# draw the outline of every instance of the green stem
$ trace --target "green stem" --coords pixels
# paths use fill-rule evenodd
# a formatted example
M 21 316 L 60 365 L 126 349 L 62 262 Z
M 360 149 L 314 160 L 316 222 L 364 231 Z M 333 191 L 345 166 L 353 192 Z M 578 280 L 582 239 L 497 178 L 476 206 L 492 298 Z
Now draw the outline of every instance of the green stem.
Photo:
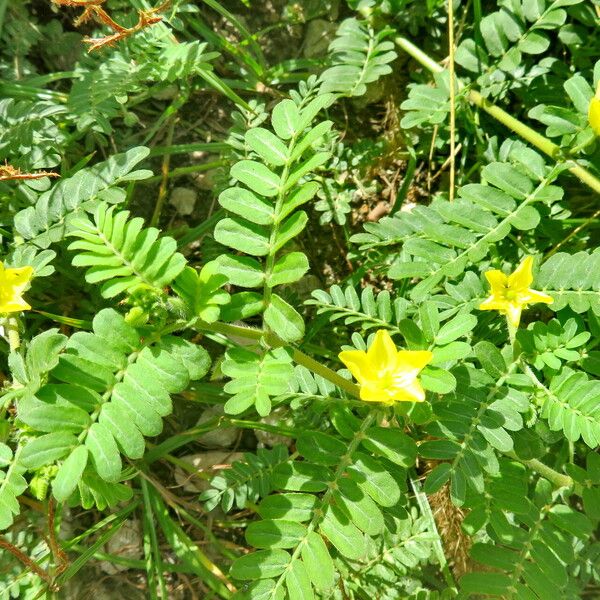
M 10 316 L 5 318 L 5 330 L 11 352 L 16 350 L 20 347 L 21 341 L 20 343 L 19 324 L 18 317 L 14 316 Z
M 477 90 L 469 89 L 466 94 L 468 100 L 479 107 L 534 146 L 558 162 L 565 162 L 566 159 L 562 156 L 561 148 L 540 134 L 482 96 Z M 434 73 L 444 72 L 444 68 L 406 38 L 399 36 L 394 39 L 396 44 L 429 70 Z M 600 180 L 586 169 L 574 161 L 568 161 L 570 165 L 568 170 L 594 191 L 600 192 Z M 465 88 L 464 84 L 458 82 L 459 89 Z
M 525 460 L 520 458 L 512 452 L 507 453 L 507 456 L 518 461 L 532 469 L 552 483 L 556 487 L 566 487 L 570 488 L 573 487 L 575 492 L 581 495 L 582 489 L 580 485 L 576 484 L 572 478 L 566 475 L 560 473 L 550 467 L 544 463 L 536 459 Z
M 171 154 L 164 154 L 161 170 L 161 182 L 159 187 L 158 196 L 150 222 L 150 227 L 156 227 L 159 223 L 165 198 L 167 197 Z M 168 128 L 167 137 L 167 147 L 172 144 L 175 126 L 177 121 L 175 113 L 171 118 Z
M 360 399 L 360 390 L 359 386 L 344 378 L 340 375 L 297 349 L 293 349 L 293 358 L 295 362 L 304 366 L 311 371 L 319 375 L 342 389 L 351 396 Z
M 304 366 L 311 371 L 319 375 L 342 389 L 351 396 L 360 399 L 360 390 L 359 386 L 344 378 L 336 372 L 313 359 L 298 349 L 293 349 L 293 358 L 295 362 Z M 255 329 L 218 322 L 209 324 L 198 320 L 194 325 L 200 329 L 235 337 L 240 337 L 257 341 L 263 338 L 268 342 L 273 339 L 273 334 L 259 329 Z
M 205 163 L 183 167 L 180 167 L 169 171 L 167 176 L 168 180 L 186 175 L 197 173 L 214 169 L 228 164 L 228 160 L 220 159 L 218 160 L 212 161 Z M 162 174 L 145 179 L 140 182 L 144 184 L 153 183 L 162 180 L 163 176 Z
M 272 293 L 272 288 L 269 284 L 275 263 L 276 253 L 274 248 L 278 233 L 280 224 L 280 215 L 285 197 L 285 185 L 293 160 L 292 156 L 296 140 L 296 134 L 292 138 L 288 147 L 289 157 L 283 169 L 280 180 L 280 187 L 275 204 L 274 215 L 274 222 L 270 233 L 269 244 L 269 253 L 266 258 L 265 271 L 265 282 L 263 288 L 264 310 L 269 306 Z

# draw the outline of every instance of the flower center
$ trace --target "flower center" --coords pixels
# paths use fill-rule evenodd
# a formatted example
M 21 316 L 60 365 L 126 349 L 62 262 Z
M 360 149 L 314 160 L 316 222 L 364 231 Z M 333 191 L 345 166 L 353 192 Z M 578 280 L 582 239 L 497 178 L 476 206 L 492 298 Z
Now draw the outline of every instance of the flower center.
M 505 298 L 508 300 L 514 300 L 517 298 L 517 294 L 516 291 L 509 288 L 508 287 L 505 293 Z
M 383 369 L 378 372 L 378 377 L 380 386 L 385 389 L 398 388 L 403 388 L 410 384 L 414 381 L 416 373 L 411 370 L 407 371 L 394 371 L 390 369 Z

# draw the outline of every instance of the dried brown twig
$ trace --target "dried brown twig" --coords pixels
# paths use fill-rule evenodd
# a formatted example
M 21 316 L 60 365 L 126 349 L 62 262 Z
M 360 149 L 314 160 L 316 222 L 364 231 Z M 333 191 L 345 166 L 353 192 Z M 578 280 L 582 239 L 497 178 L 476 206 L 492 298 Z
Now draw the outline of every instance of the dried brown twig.
M 85 37 L 83 41 L 89 45 L 88 52 L 94 51 L 106 46 L 112 46 L 123 39 L 145 28 L 158 23 L 163 19 L 158 14 L 166 9 L 171 0 L 166 0 L 158 6 L 149 10 L 138 10 L 138 22 L 133 27 L 127 28 L 114 21 L 102 6 L 106 0 L 52 0 L 53 3 L 60 6 L 79 8 L 83 8 L 84 12 L 75 20 L 74 24 L 78 26 L 92 19 L 109 27 L 114 33 L 98 38 Z
M 5 162 L 5 164 L 0 166 L 0 181 L 21 180 L 29 180 L 40 179 L 44 177 L 60 177 L 59 173 L 44 171 L 38 171 L 34 173 L 24 173 L 18 168 L 12 166 Z

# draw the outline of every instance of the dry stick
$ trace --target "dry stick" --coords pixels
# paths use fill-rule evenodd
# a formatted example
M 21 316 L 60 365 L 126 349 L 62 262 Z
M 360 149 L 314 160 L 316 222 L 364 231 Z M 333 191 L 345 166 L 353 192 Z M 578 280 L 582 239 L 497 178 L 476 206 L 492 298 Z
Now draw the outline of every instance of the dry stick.
M 40 567 L 28 556 L 15 546 L 8 541 L 4 536 L 0 536 L 0 548 L 3 548 L 9 552 L 29 569 L 39 576 L 43 580 L 47 583 L 52 591 L 57 591 L 57 587 L 53 582 L 52 577 L 44 570 Z
M 48 512 L 47 516 L 48 520 L 48 544 L 53 555 L 54 560 L 57 565 L 55 576 L 56 578 L 67 569 L 69 565 L 69 561 L 67 556 L 58 543 L 56 538 L 55 525 L 55 502 L 52 496 L 48 501 Z
M 453 0 L 448 0 L 448 26 L 449 60 L 448 66 L 450 91 L 450 169 L 449 198 L 451 202 L 454 200 L 455 188 L 455 176 L 456 132 L 455 115 L 456 111 L 455 98 L 456 91 L 455 87 L 454 38 L 454 15 Z
M 486 99 L 476 90 L 470 89 L 467 93 L 467 99 L 479 107 L 534 146 L 558 162 L 565 162 L 569 164 L 568 170 L 594 191 L 600 193 L 600 180 L 586 169 L 573 160 L 562 155 L 561 148 L 533 129 L 526 125 Z M 394 39 L 396 44 L 430 71 L 436 73 L 441 73 L 445 69 L 405 37 L 399 36 Z M 465 86 L 458 81 L 459 90 Z

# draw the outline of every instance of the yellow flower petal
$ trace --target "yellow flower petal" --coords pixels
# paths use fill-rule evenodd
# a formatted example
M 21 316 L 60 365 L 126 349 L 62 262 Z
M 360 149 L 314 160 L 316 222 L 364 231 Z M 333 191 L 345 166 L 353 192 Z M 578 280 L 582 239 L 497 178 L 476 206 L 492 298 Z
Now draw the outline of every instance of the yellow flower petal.
M 589 104 L 588 115 L 588 121 L 594 132 L 598 136 L 600 136 L 600 99 L 593 97 Z
M 338 356 L 342 363 L 346 366 L 357 381 L 361 384 L 363 384 L 368 381 L 375 379 L 376 375 L 373 371 L 367 356 L 367 353 L 361 350 L 341 351 Z
M 5 302 L 0 302 L 0 313 L 4 313 L 19 312 L 26 310 L 30 310 L 31 306 L 25 301 L 21 298 L 13 298 L 15 299 Z
M 412 382 L 404 384 L 402 387 L 394 390 L 393 399 L 397 401 L 424 402 L 425 398 L 425 391 L 416 377 Z
M 490 285 L 492 295 L 498 291 L 502 290 L 507 286 L 508 277 L 501 271 L 496 269 L 485 272 L 484 274 Z
M 3 263 L 0 261 L 0 313 L 20 312 L 24 310 L 29 310 L 31 307 L 21 296 L 23 292 L 28 286 L 34 271 L 31 266 L 16 268 L 5 268 Z
M 30 281 L 34 271 L 31 266 L 19 267 L 21 268 L 8 269 L 4 271 L 4 280 L 6 285 L 18 288 L 24 288 Z
M 368 381 L 361 385 L 360 390 L 360 396 L 361 400 L 369 402 L 381 402 L 389 405 L 392 401 L 389 394 L 382 386 L 375 382 L 371 381 Z
M 508 287 L 515 291 L 529 288 L 533 281 L 533 276 L 532 272 L 533 260 L 533 256 L 527 256 L 512 274 L 508 276 Z
M 417 373 L 422 370 L 425 366 L 431 362 L 433 355 L 431 351 L 412 351 L 402 350 L 397 351 L 396 362 L 396 370 L 409 371 L 413 370 Z
M 519 326 L 522 309 L 522 305 L 515 303 L 508 303 L 506 307 L 505 312 L 507 319 L 512 326 L 516 328 Z
M 506 300 L 500 299 L 493 295 L 483 301 L 479 306 L 479 310 L 497 310 L 501 312 L 505 310 L 508 303 Z
M 398 351 L 388 331 L 380 330 L 375 333 L 375 338 L 368 351 L 356 350 L 344 351 L 339 354 L 340 360 L 346 365 L 360 385 L 360 397 L 363 401 L 390 404 L 396 401 L 422 402 L 425 398 L 425 393 L 417 378 L 418 373 L 432 360 L 432 353 L 428 351 Z
M 381 329 L 376 332 L 375 337 L 370 347 L 367 352 L 367 356 L 374 371 L 382 371 L 394 366 L 396 361 L 396 357 L 397 349 L 388 331 Z
M 554 301 L 552 297 L 547 294 L 532 289 L 528 289 L 519 295 L 519 301 L 524 304 L 539 303 L 543 303 L 550 304 Z

